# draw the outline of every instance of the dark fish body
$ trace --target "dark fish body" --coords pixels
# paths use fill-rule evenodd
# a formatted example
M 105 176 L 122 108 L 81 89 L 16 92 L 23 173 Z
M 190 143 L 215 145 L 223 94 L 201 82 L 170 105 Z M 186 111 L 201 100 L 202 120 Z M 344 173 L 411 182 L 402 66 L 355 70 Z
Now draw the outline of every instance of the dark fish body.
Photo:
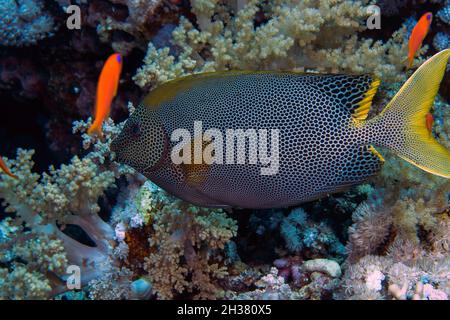
M 382 114 L 370 120 L 366 118 L 379 81 L 368 75 L 311 75 L 277 72 L 228 72 L 201 74 L 178 79 L 162 85 L 149 94 L 128 121 L 122 133 L 113 143 L 112 148 L 116 153 L 119 161 L 130 165 L 169 192 L 185 200 L 201 206 L 260 208 L 285 207 L 312 200 L 362 182 L 374 175 L 381 169 L 383 160 L 372 145 L 388 147 L 407 160 L 426 170 L 446 177 L 450 175 L 449 164 L 442 163 L 450 153 L 421 129 L 426 130 L 425 115 L 419 129 L 412 129 L 411 121 L 422 121 L 416 115 L 431 107 L 429 96 L 436 94 L 450 51 L 443 51 L 415 73 L 432 77 L 434 81 L 416 81 L 400 91 Z M 214 162 L 202 159 L 197 163 L 174 163 L 172 152 L 182 143 L 172 135 L 178 128 L 190 133 L 191 139 L 184 141 L 192 153 L 191 160 L 200 158 L 207 148 L 214 149 Z M 244 141 L 244 161 L 238 162 L 238 141 Z M 417 90 L 419 86 L 431 87 L 425 98 L 418 98 Z M 206 132 L 213 133 L 212 139 L 205 139 Z M 268 155 L 278 155 L 268 163 Z M 424 155 L 425 144 L 430 153 Z

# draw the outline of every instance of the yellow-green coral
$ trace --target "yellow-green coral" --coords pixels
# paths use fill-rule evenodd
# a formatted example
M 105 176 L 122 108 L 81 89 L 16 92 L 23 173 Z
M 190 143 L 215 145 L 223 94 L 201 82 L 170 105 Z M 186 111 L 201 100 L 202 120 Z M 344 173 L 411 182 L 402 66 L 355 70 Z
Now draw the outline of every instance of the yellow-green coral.
M 146 182 L 142 188 L 148 189 L 140 192 L 139 202 L 142 210 L 146 212 L 152 225 L 152 231 L 149 238 L 149 242 L 151 254 L 146 260 L 145 265 L 149 277 L 159 297 L 164 299 L 171 298 L 176 294 L 189 292 L 197 298 L 212 298 L 217 297 L 221 294 L 221 290 L 217 284 L 217 280 L 227 275 L 227 269 L 222 257 L 215 252 L 223 249 L 226 242 L 236 235 L 237 226 L 235 221 L 227 217 L 223 210 L 213 210 L 194 206 L 170 196 L 150 182 Z
M 83 285 L 103 272 L 105 263 L 112 252 L 113 229 L 97 215 L 100 209 L 97 202 L 107 189 L 114 186 L 116 176 L 129 172 L 129 169 L 112 162 L 113 156 L 110 152 L 108 145 L 116 129 L 110 120 L 104 128 L 105 137 L 103 141 L 84 135 L 84 146 L 92 151 L 82 158 L 74 156 L 70 163 L 57 169 L 52 166 L 41 175 L 33 172 L 33 150 L 18 149 L 16 160 L 5 160 L 18 179 L 13 179 L 5 175 L 0 175 L 0 195 L 7 212 L 13 216 L 0 222 L 0 245 L 3 250 L 0 259 L 2 263 L 1 273 L 5 274 L 1 287 L 0 294 L 9 298 L 20 299 L 35 299 L 48 297 L 68 289 L 63 284 L 66 277 L 66 265 L 71 264 L 79 266 L 83 272 L 81 281 Z M 96 247 L 89 247 L 61 232 L 67 223 L 76 225 L 83 229 L 94 243 Z M 88 127 L 90 122 L 75 124 L 75 131 L 83 131 Z
M 294 0 L 261 2 L 256 0 L 240 1 L 236 4 L 224 2 L 198 0 L 193 2 L 193 12 L 197 15 L 198 29 L 189 21 L 182 17 L 179 26 L 173 31 L 173 44 L 182 49 L 176 58 L 169 54 L 169 48 L 158 49 L 150 42 L 143 65 L 133 79 L 141 87 L 162 83 L 187 74 L 219 70 L 236 69 L 265 70 L 287 70 L 333 72 L 372 73 L 388 81 L 396 81 L 404 78 L 402 61 L 407 53 L 407 43 L 403 40 L 407 28 L 402 28 L 386 43 L 360 38 L 357 33 L 366 29 L 366 20 L 370 14 L 367 10 L 368 1 L 349 1 L 345 0 L 327 1 L 318 0 L 298 1 Z M 268 21 L 255 26 L 256 15 L 261 9 Z M 233 18 L 233 9 L 238 11 Z
M 0 299 L 43 299 L 48 298 L 52 290 L 52 279 L 48 277 L 48 273 L 60 273 L 64 272 L 68 262 L 62 242 L 54 237 L 41 234 L 25 234 L 12 242 L 8 241 L 13 238 L 11 233 L 11 239 L 7 238 L 4 244 L 0 240 L 0 262 L 2 265 L 9 266 L 9 268 L 0 268 Z
M 100 169 L 98 165 L 91 159 L 87 157 L 80 159 L 75 156 L 68 165 L 63 165 L 58 169 L 49 167 L 49 173 L 43 173 L 42 177 L 30 171 L 33 164 L 31 158 L 34 152 L 19 149 L 16 161 L 11 163 L 15 173 L 19 178 L 18 180 L 10 179 L 0 180 L 0 196 L 8 202 L 7 212 L 19 212 L 19 214 L 27 213 L 27 217 L 21 216 L 31 224 L 57 220 L 64 222 L 67 216 L 74 213 L 81 214 L 96 214 L 99 210 L 96 199 L 103 194 L 104 190 L 113 185 L 114 181 L 114 172 Z M 26 206 L 29 210 L 22 210 Z

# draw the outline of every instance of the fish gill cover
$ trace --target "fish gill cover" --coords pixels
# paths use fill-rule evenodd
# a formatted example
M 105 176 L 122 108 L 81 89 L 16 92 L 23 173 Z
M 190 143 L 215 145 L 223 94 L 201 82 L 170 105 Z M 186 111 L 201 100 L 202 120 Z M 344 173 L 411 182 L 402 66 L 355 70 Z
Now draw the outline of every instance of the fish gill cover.
M 319 74 L 369 74 L 382 81 L 368 115 L 369 120 L 377 116 L 419 66 L 436 53 L 449 48 L 449 1 L 247 0 L 111 0 L 73 1 L 9 0 L 0 2 L 0 93 L 2 100 L 0 123 L 0 154 L 4 162 L 0 175 L 0 299 L 386 299 L 447 300 L 450 294 L 449 271 L 449 204 L 450 180 L 424 171 L 383 148 L 384 165 L 378 175 L 354 187 L 291 207 L 257 210 L 198 207 L 171 195 L 128 166 L 118 163 L 109 146 L 124 128 L 126 120 L 150 91 L 171 80 L 199 73 L 232 70 L 297 72 Z M 117 92 L 106 86 L 110 101 L 103 102 L 103 127 L 99 135 L 86 134 L 94 122 L 98 78 L 106 58 L 114 52 L 120 53 L 122 69 Z M 448 150 L 450 145 L 449 73 L 444 78 L 427 122 L 432 130 L 429 134 Z M 407 71 L 408 44 L 412 33 L 424 35 L 411 66 Z M 421 16 L 429 11 L 434 16 L 428 33 L 413 32 Z M 187 174 L 203 172 L 201 167 L 188 167 Z M 139 134 L 141 128 L 134 126 L 134 134 Z

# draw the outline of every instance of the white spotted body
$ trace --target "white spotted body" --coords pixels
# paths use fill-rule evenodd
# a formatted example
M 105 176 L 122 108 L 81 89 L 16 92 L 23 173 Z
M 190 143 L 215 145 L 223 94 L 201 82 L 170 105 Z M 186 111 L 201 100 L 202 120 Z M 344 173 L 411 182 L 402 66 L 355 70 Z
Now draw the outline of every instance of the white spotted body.
M 227 206 L 251 208 L 266 208 L 290 206 L 322 197 L 326 194 L 343 190 L 349 186 L 365 181 L 380 170 L 383 160 L 371 144 L 389 147 L 405 159 L 439 175 L 446 176 L 450 174 L 449 165 L 442 163 L 449 152 L 433 140 L 433 146 L 438 160 L 437 164 L 410 143 L 411 139 L 420 144 L 430 142 L 421 141 L 423 132 L 413 132 L 409 124 L 414 114 L 432 106 L 428 96 L 422 104 L 412 93 L 405 94 L 410 89 L 403 90 L 403 100 L 394 99 L 382 114 L 370 120 L 365 120 L 379 82 L 368 75 L 355 76 L 341 75 L 307 75 L 277 72 L 224 72 L 196 75 L 175 80 L 163 85 L 151 92 L 128 121 L 122 133 L 113 143 L 113 150 L 117 153 L 119 161 L 129 164 L 166 190 L 183 199 L 202 206 Z M 176 146 L 176 141 L 171 141 L 171 133 L 182 127 L 193 134 L 195 122 L 201 122 L 203 130 L 218 129 L 225 138 L 227 129 L 279 130 L 279 166 L 274 174 L 262 175 L 261 168 L 266 166 L 260 163 L 229 164 L 225 163 L 173 164 L 170 151 Z M 450 51 L 443 53 L 417 71 L 415 86 L 431 86 L 429 94 L 435 96 Z M 417 78 L 431 72 L 437 80 L 428 84 Z M 403 110 L 397 108 L 406 104 Z M 133 131 L 140 131 L 135 137 Z

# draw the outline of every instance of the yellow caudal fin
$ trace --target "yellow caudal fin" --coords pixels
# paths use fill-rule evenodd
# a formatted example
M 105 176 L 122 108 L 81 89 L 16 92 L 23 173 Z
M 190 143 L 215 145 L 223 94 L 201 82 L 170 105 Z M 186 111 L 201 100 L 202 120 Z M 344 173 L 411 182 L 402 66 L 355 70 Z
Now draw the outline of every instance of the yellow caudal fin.
M 436 54 L 420 66 L 401 88 L 383 111 L 378 118 L 380 121 L 385 131 L 382 144 L 390 148 L 398 155 L 409 162 L 426 171 L 442 177 L 450 178 L 450 152 L 436 141 L 427 129 L 427 116 L 433 103 L 446 69 L 447 63 L 450 56 L 450 49 L 446 49 Z

